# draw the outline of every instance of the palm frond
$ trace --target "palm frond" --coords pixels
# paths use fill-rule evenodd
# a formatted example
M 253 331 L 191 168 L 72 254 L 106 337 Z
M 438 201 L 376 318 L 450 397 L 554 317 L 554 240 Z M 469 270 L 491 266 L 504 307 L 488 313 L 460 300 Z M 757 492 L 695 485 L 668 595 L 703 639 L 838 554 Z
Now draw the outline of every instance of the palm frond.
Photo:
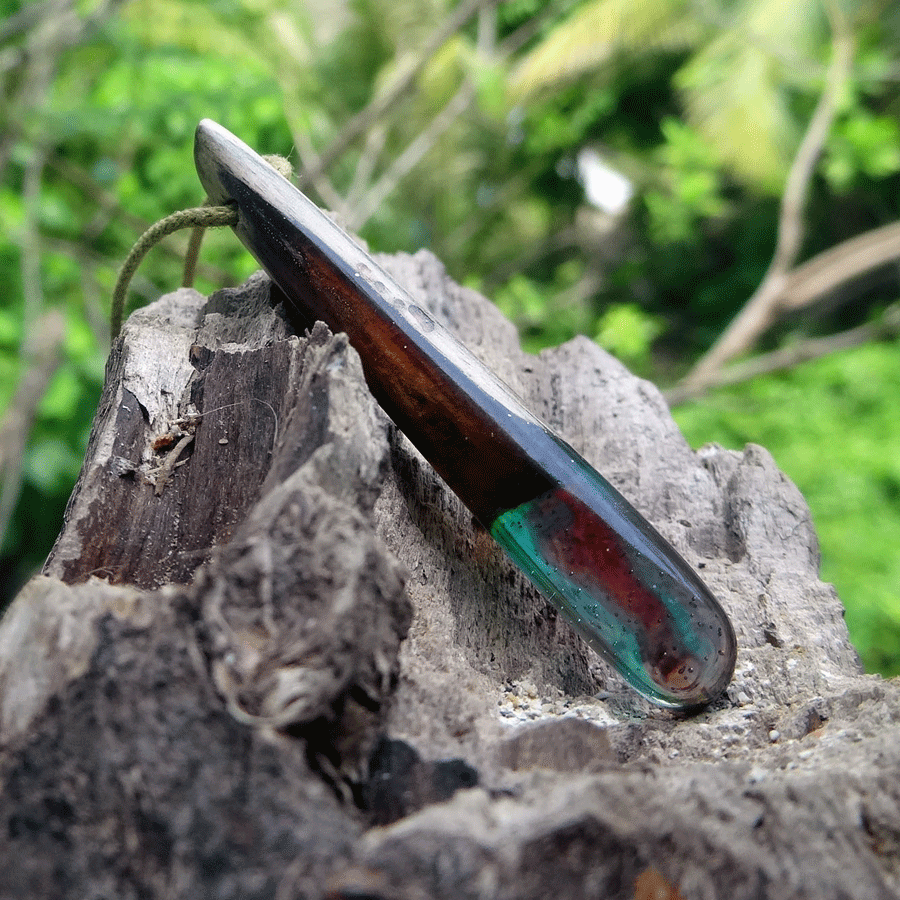
M 525 97 L 602 66 L 622 52 L 689 47 L 701 37 L 703 27 L 691 13 L 692 5 L 688 0 L 591 0 L 555 29 L 536 47 L 525 56 L 511 78 L 510 87 L 514 96 Z
M 822 66 L 815 62 L 824 33 L 824 21 L 818 2 L 785 4 L 782 0 L 750 0 L 741 6 L 733 28 L 721 32 L 692 58 L 675 76 L 689 121 L 707 138 L 719 157 L 738 179 L 773 193 L 779 193 L 802 131 L 802 123 L 798 122 L 791 108 L 792 89 L 819 91 Z

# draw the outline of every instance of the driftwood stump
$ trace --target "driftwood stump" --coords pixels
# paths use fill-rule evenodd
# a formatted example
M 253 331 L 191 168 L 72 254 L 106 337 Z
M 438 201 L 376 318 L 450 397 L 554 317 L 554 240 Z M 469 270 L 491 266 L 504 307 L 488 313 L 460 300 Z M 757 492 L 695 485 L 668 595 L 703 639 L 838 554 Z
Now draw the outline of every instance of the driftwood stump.
M 622 685 L 521 578 L 369 396 L 355 352 L 319 323 L 304 337 L 262 275 L 208 299 L 183 289 L 132 315 L 115 347 L 83 471 L 46 571 L 26 586 L 0 625 L 0 898 L 503 898 L 682 899 L 900 897 L 900 688 L 860 671 L 833 588 L 818 581 L 818 546 L 806 504 L 763 449 L 690 451 L 657 392 L 584 338 L 532 358 L 520 351 L 513 327 L 485 299 L 452 283 L 430 254 L 380 260 L 424 307 L 442 320 L 637 505 L 701 572 L 733 618 L 741 647 L 735 680 L 719 704 L 691 718 L 651 708 Z

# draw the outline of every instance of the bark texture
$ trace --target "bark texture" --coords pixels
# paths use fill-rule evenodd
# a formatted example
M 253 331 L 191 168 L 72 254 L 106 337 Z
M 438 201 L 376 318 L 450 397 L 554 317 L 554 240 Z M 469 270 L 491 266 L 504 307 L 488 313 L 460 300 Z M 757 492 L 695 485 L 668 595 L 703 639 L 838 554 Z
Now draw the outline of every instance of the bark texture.
M 897 897 L 900 893 L 900 688 L 861 672 L 834 589 L 818 581 L 818 548 L 807 505 L 763 448 L 689 450 L 658 392 L 584 338 L 534 357 L 522 354 L 513 328 L 488 301 L 450 281 L 436 259 L 424 253 L 379 259 L 431 314 L 439 318 L 626 495 L 701 573 L 733 618 L 741 648 L 734 682 L 718 705 L 692 717 L 653 709 L 624 687 L 520 576 L 372 400 L 354 350 L 320 323 L 303 335 L 263 275 L 208 299 L 183 289 L 132 315 L 113 351 L 85 465 L 45 572 L 26 586 L 0 624 L 0 897 L 70 898 L 543 898 L 551 896 L 608 900 Z

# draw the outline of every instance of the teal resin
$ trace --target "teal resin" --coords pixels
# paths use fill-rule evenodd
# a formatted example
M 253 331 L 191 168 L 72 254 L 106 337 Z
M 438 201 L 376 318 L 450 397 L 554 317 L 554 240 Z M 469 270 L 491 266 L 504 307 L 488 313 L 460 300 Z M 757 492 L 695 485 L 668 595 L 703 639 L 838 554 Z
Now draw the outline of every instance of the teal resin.
M 610 662 L 637 691 L 655 703 L 674 708 L 690 708 L 706 704 L 721 693 L 733 672 L 735 646 L 733 632 L 720 606 L 690 568 L 600 475 L 581 460 L 571 460 L 579 473 L 573 485 L 555 488 L 495 518 L 490 533 L 525 574 L 598 654 Z

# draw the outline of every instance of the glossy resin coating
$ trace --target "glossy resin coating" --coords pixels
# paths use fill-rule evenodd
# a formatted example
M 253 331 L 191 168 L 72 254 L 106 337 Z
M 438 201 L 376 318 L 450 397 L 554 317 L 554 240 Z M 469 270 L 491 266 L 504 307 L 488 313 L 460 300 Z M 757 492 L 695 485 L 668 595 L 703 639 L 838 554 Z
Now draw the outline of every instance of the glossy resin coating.
M 534 583 L 566 617 L 593 648 L 616 667 L 638 691 L 662 706 L 691 706 L 708 702 L 723 691 L 731 677 L 736 647 L 733 632 L 720 607 L 705 585 L 657 532 L 627 502 L 602 476 L 565 444 L 572 461 L 569 480 L 497 517 L 490 532 Z
M 235 203 L 240 217 L 235 232 L 288 298 L 304 312 L 347 334 L 359 354 L 371 392 L 392 418 L 532 581 L 599 653 L 614 665 L 637 691 L 660 705 L 682 708 L 703 705 L 720 694 L 731 679 L 737 650 L 733 630 L 722 608 L 686 562 L 623 498 L 570 447 L 529 412 L 515 395 L 406 293 L 354 241 L 256 153 L 216 123 L 205 120 L 198 127 L 195 146 L 196 169 L 212 203 Z

